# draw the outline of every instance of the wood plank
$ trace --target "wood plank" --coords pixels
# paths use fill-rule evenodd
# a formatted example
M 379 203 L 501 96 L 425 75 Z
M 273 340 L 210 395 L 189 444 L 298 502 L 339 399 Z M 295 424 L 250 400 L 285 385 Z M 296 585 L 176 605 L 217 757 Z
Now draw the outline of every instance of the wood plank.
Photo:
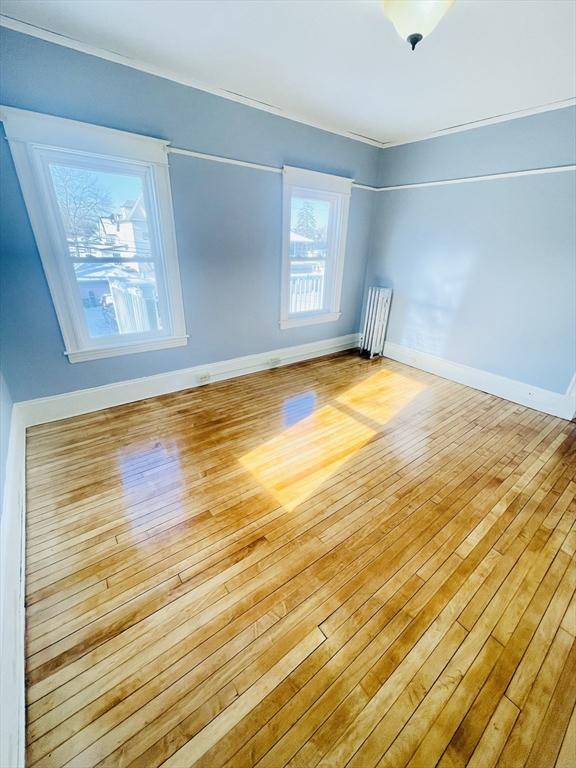
M 493 768 L 497 761 L 512 728 L 519 714 L 518 709 L 505 695 L 499 702 L 475 750 L 467 764 L 467 768 Z M 549 763 L 539 763 L 540 767 Z
M 542 766 L 555 764 L 561 749 L 569 724 L 571 716 L 576 704 L 576 690 L 574 683 L 576 676 L 576 643 L 573 643 L 564 669 L 553 694 L 545 716 L 542 721 L 526 764 L 528 768 L 538 768 Z
M 566 732 L 557 760 L 555 764 L 555 768 L 573 768 L 574 764 L 576 764 L 576 709 L 574 707 Z
M 497 765 L 504 766 L 512 764 L 521 767 L 525 765 L 535 744 L 539 729 L 552 698 L 556 686 L 568 659 L 573 642 L 573 638 L 563 630 L 559 629 L 527 699 L 524 704 L 507 741 Z

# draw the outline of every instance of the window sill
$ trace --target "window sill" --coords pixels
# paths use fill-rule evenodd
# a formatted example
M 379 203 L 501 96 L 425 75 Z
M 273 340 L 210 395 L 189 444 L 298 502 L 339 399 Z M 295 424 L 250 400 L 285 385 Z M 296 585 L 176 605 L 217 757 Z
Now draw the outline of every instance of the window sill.
M 327 313 L 282 319 L 280 322 L 280 327 L 282 330 L 297 327 L 337 321 L 341 316 L 341 312 L 335 313 Z
M 187 345 L 188 341 L 188 336 L 182 336 L 180 337 L 172 337 L 160 339 L 153 339 L 146 341 L 131 344 L 80 350 L 74 351 L 66 351 L 65 353 L 70 363 L 81 362 L 130 354 L 157 350 Z

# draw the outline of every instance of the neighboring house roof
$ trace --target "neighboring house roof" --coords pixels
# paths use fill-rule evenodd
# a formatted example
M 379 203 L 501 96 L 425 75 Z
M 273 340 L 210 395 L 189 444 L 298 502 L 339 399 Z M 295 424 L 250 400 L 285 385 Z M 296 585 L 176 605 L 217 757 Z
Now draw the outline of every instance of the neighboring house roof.
M 308 243 L 312 243 L 315 241 L 312 239 L 304 236 L 296 232 L 291 230 L 290 235 L 290 241 L 293 242 Z
M 142 195 L 140 195 L 136 201 L 126 201 L 122 207 L 126 211 L 124 220 L 133 221 L 146 221 L 146 211 L 143 202 Z
M 100 217 L 100 225 L 105 235 L 117 235 L 122 225 L 139 221 L 146 222 L 146 212 L 141 194 L 136 200 L 127 200 L 121 205 L 119 214 L 113 213 Z
M 75 269 L 76 276 L 78 280 L 107 280 L 111 278 L 124 278 L 137 279 L 141 281 L 147 281 L 146 277 L 142 276 L 140 272 L 135 268 L 127 264 L 108 263 L 99 264 L 94 262 L 90 262 L 85 264 L 76 264 Z

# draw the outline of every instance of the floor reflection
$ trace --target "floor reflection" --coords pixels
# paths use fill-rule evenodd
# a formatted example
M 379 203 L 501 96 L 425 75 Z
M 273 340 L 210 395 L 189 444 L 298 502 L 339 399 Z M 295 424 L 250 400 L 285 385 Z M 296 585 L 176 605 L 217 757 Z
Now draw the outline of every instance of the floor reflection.
M 378 430 L 405 407 L 424 389 L 425 385 L 407 376 L 381 369 L 337 397 L 331 405 L 326 405 L 315 411 L 316 397 L 314 392 L 308 391 L 286 400 L 283 405 L 283 420 L 286 427 L 284 431 L 242 457 L 239 462 L 287 509 L 291 510 L 310 497 L 345 462 L 370 440 Z
M 181 502 L 184 489 L 184 482 L 180 460 L 180 451 L 176 440 L 168 440 L 151 444 L 147 442 L 139 446 L 132 445 L 119 451 L 116 458 L 122 480 L 124 499 L 126 503 L 126 512 L 133 508 L 135 517 L 142 513 L 138 503 L 141 499 L 143 493 L 147 493 L 153 488 L 155 483 L 161 480 L 163 488 L 169 487 L 174 490 L 171 501 L 172 507 L 177 506 Z M 158 514 L 163 510 L 159 509 Z
M 386 423 L 408 404 L 424 389 L 425 385 L 409 377 L 393 372 L 385 370 L 380 370 L 363 381 L 352 387 L 337 398 L 336 401 L 352 409 L 367 418 L 381 425 Z
M 283 406 L 283 422 L 285 427 L 289 427 L 312 414 L 316 406 L 316 394 L 311 390 L 285 400 Z
M 241 464 L 253 474 L 257 481 L 273 494 L 286 509 L 291 510 L 307 498 L 325 482 L 348 458 L 369 441 L 374 434 L 373 430 L 333 406 L 324 406 L 240 459 Z

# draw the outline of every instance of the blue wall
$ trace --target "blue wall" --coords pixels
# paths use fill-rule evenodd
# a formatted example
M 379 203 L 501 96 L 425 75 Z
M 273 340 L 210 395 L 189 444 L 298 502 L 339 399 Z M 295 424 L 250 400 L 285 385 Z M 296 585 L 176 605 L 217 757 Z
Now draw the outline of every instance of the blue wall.
M 374 193 L 355 189 L 352 195 L 341 316 L 338 322 L 281 331 L 278 324 L 280 313 L 281 220 L 281 176 L 175 155 L 170 156 L 171 178 L 182 283 L 190 343 L 186 347 L 74 364 L 68 361 L 8 147 L 1 141 L 2 200 L 1 223 L 4 235 L 0 320 L 4 338 L 5 374 L 15 400 L 28 399 L 173 370 L 199 364 L 352 333 L 358 329 Z M 174 146 L 279 166 L 288 164 L 352 177 L 362 183 L 376 183 L 378 149 L 150 75 L 12 31 L 1 29 L 3 73 L 0 103 L 172 140 Z
M 571 172 L 379 193 L 375 207 L 372 251 L 367 272 L 367 284 L 383 284 L 395 289 L 387 339 L 417 350 L 564 394 L 576 369 L 576 175 Z M 576 163 L 576 109 L 568 108 L 382 151 L 379 184 L 392 185 Z
M 384 149 L 380 152 L 378 181 L 380 186 L 388 186 L 516 171 L 571 164 L 575 163 L 576 143 L 576 107 L 568 107 L 451 134 L 436 138 Z
M 457 362 L 563 393 L 576 367 L 575 174 L 552 174 L 459 185 L 380 193 L 354 189 L 352 196 L 341 314 L 339 322 L 282 331 L 278 327 L 281 245 L 281 176 L 174 155 L 170 163 L 181 274 L 190 344 L 186 347 L 76 364 L 69 364 L 6 141 L 0 141 L 2 188 L 1 222 L 5 247 L 2 255 L 0 297 L 4 373 L 14 401 L 89 387 L 355 332 L 359 326 L 363 286 L 377 282 L 395 289 L 388 339 Z M 0 29 L 3 52 L 1 103 L 172 140 L 174 146 L 279 166 L 284 163 L 353 177 L 360 183 L 384 186 L 576 163 L 575 109 L 564 109 L 393 148 L 379 149 L 16 32 Z

